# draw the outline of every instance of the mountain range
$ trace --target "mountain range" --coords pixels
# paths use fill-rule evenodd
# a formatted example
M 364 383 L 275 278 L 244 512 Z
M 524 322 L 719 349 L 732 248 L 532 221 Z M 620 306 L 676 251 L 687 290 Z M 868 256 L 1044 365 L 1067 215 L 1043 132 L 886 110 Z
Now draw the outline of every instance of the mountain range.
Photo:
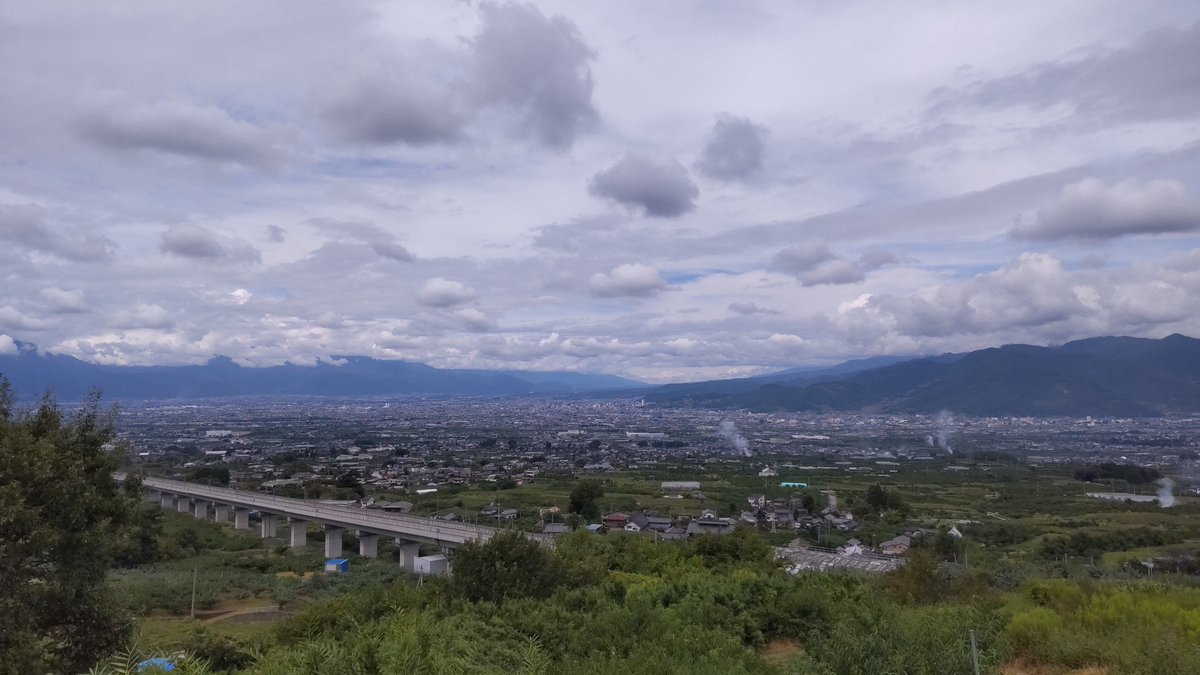
M 1200 411 L 1200 340 L 1175 334 L 1159 340 L 1127 337 L 1100 337 L 1075 341 L 1056 347 L 1016 345 L 893 362 L 869 360 L 845 363 L 826 370 L 802 371 L 760 377 L 663 386 L 646 393 L 650 402 L 762 411 L 857 411 L 891 413 L 935 413 L 941 410 L 980 416 L 1107 416 L 1140 417 L 1171 413 Z
M 91 364 L 69 356 L 39 352 L 33 345 L 19 342 L 17 354 L 0 355 L 0 375 L 5 376 L 20 395 L 37 396 L 49 388 L 60 401 L 80 400 L 96 387 L 102 391 L 106 400 L 178 399 L 250 395 L 353 396 L 416 394 L 447 395 L 503 395 L 583 393 L 644 386 L 638 382 L 616 376 L 570 372 L 534 372 L 439 369 L 421 363 L 354 357 L 338 357 L 337 364 L 321 362 L 314 366 L 286 365 L 260 368 L 242 367 L 226 357 L 217 357 L 202 365 L 178 366 L 122 366 Z
M 18 343 L 17 354 L 0 355 L 0 371 L 21 395 L 35 396 L 50 388 L 60 400 L 78 400 L 97 387 L 108 400 L 178 399 L 247 395 L 352 396 L 419 394 L 442 395 L 499 395 L 560 394 L 644 396 L 649 403 L 758 411 L 855 411 L 889 413 L 935 413 L 942 410 L 980 416 L 1111 416 L 1134 417 L 1200 412 L 1200 340 L 1176 334 L 1160 339 L 1100 336 L 1053 347 L 1015 345 L 927 357 L 886 356 L 850 361 L 826 368 L 796 368 L 756 377 L 650 387 L 618 376 L 577 373 L 438 369 L 421 363 L 340 356 L 335 363 L 250 368 L 219 356 L 200 366 L 119 366 L 92 364 L 69 356 L 39 352 L 32 344 Z

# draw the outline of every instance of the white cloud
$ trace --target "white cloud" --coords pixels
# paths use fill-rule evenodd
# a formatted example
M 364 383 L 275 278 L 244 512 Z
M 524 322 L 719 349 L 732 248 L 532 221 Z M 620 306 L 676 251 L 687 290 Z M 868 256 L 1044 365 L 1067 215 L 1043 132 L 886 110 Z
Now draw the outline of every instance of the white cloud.
M 593 274 L 589 281 L 589 288 L 593 294 L 604 297 L 626 296 L 643 297 L 654 294 L 666 288 L 666 283 L 655 268 L 639 263 L 626 263 L 615 267 L 607 273 L 600 272 Z
M 477 297 L 476 292 L 471 288 L 459 282 L 438 277 L 426 281 L 417 292 L 417 300 L 420 304 L 431 307 L 444 308 L 471 302 Z
M 13 339 L 8 334 L 0 334 L 0 355 L 14 355 L 19 352 L 18 348 Z

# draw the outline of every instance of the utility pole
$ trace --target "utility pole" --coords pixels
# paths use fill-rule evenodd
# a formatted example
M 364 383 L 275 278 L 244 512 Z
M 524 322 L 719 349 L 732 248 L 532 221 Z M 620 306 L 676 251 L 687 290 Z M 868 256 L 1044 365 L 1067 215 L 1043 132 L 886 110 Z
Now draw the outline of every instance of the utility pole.
M 190 614 L 191 618 L 195 619 L 195 606 L 197 582 L 197 576 L 198 568 L 193 568 L 193 580 L 191 596 L 191 605 Z

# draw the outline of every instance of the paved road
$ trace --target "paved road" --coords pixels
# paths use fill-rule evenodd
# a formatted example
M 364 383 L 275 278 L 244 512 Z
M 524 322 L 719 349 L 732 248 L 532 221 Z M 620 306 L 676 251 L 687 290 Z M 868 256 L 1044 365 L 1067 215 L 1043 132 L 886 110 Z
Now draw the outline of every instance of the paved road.
M 168 479 L 145 477 L 142 482 L 146 488 L 237 507 L 378 534 L 416 541 L 455 545 L 471 541 L 487 541 L 500 530 L 491 527 L 436 520 L 417 516 L 385 513 L 353 506 L 329 505 L 308 500 L 279 497 L 240 490 L 213 487 Z M 542 535 L 528 535 L 536 539 L 542 539 Z M 118 475 L 120 481 L 124 475 Z

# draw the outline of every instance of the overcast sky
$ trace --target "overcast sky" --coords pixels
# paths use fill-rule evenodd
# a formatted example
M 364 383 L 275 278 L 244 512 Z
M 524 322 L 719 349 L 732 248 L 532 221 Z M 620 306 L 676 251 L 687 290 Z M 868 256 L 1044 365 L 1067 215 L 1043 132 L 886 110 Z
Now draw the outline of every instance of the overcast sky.
M 15 351 L 14 340 L 102 364 L 201 363 L 219 354 L 249 365 L 308 363 L 348 354 L 414 360 L 438 366 L 606 372 L 652 381 L 704 380 L 883 354 L 929 354 L 1021 342 L 1049 345 L 1092 335 L 1200 335 L 1200 2 L 1175 2 L 538 2 L 76 2 L 6 0 L 0 8 L 0 353 Z

